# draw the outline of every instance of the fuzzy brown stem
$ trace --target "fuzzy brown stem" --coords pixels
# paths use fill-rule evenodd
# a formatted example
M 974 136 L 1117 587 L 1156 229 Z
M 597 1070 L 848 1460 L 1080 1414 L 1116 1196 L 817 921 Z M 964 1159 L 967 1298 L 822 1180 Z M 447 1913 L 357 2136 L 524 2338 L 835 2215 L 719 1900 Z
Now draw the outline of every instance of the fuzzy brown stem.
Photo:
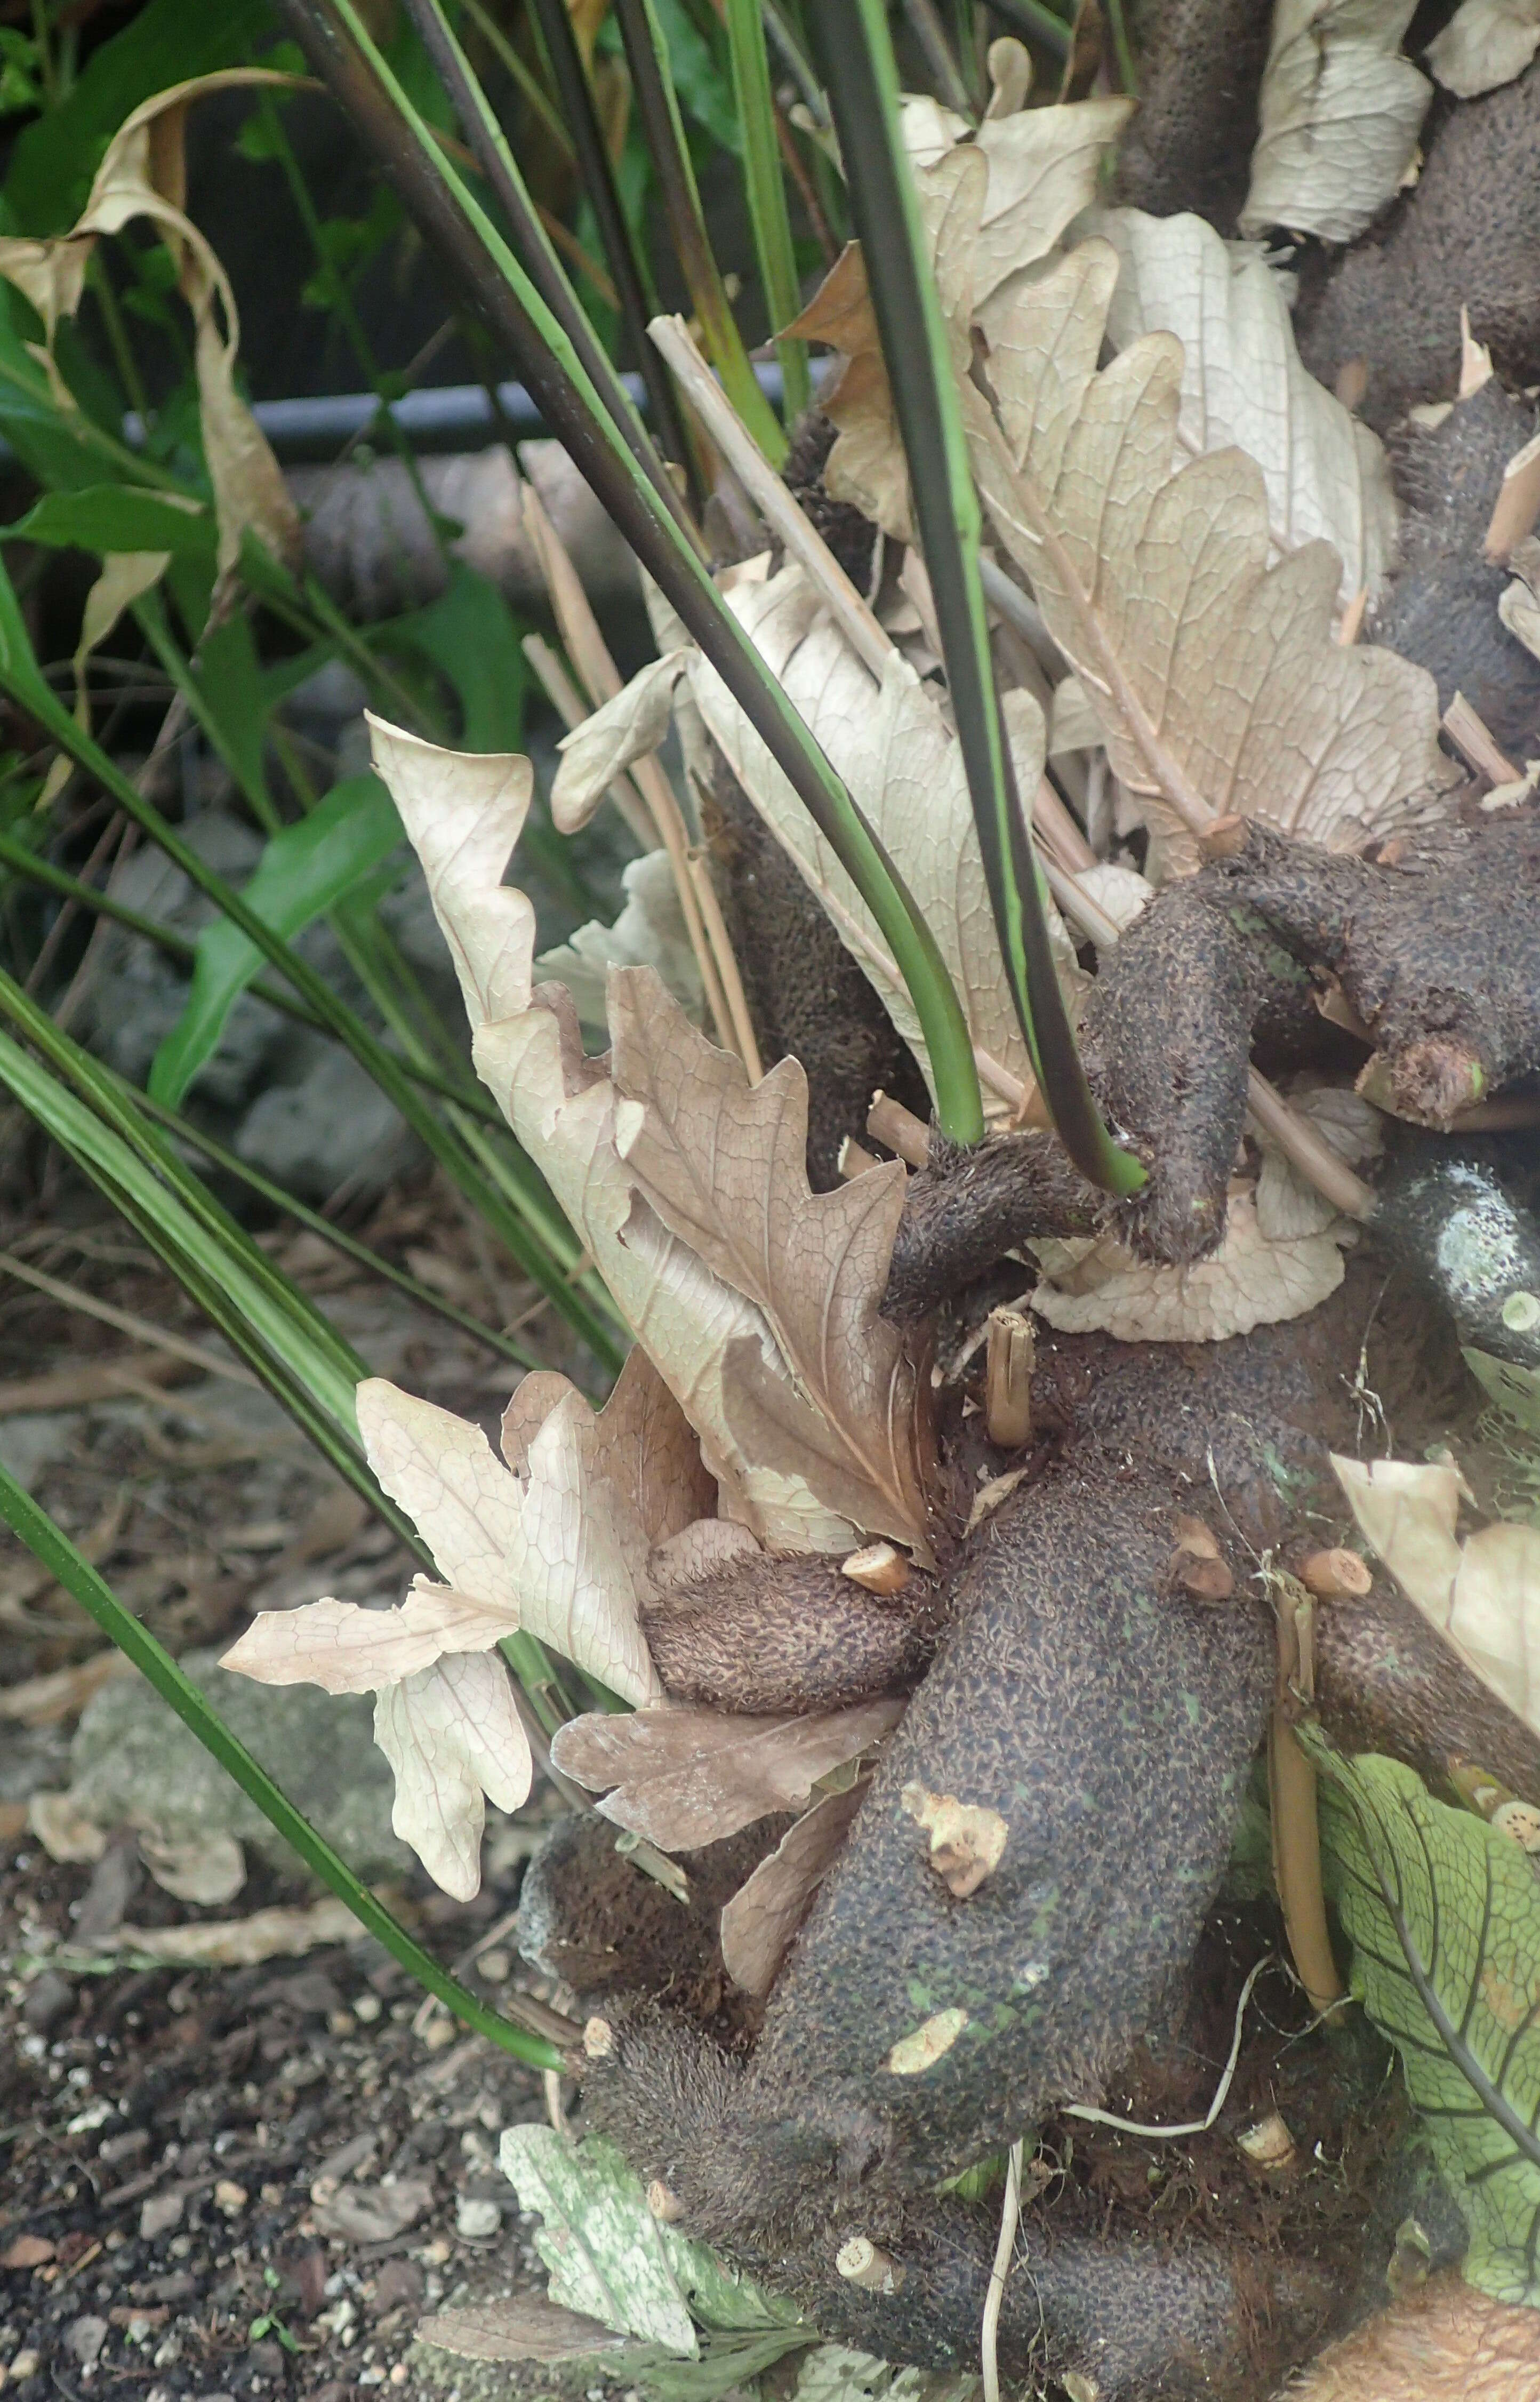
M 991 1441 L 1004 1449 L 1019 1449 L 1030 1441 L 1033 1429 L 1031 1382 L 1036 1361 L 1036 1342 L 1030 1319 L 1014 1309 L 999 1307 L 990 1313 L 986 1342 L 986 1425 Z

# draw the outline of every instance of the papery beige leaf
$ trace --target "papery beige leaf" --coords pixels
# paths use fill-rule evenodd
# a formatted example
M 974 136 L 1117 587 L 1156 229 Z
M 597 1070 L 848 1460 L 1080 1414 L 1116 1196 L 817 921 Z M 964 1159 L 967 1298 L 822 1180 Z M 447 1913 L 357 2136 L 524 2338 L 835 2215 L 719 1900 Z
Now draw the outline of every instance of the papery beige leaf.
M 767 1995 L 824 1876 L 842 1850 L 867 1788 L 863 1778 L 846 1791 L 827 1795 L 802 1815 L 722 1910 L 721 1923 L 722 1952 L 728 1973 L 742 1989 L 757 1995 Z
M 673 1590 L 736 1567 L 751 1557 L 762 1556 L 761 1548 L 749 1529 L 722 1519 L 710 1518 L 698 1520 L 660 1542 L 652 1556 L 650 1566 L 654 1584 L 661 1590 Z
M 1497 608 L 1501 623 L 1535 656 L 1540 658 L 1540 598 L 1527 580 L 1515 575 L 1506 586 L 1498 598 Z
M 774 1342 L 762 1314 L 715 1277 L 640 1204 L 613 1144 L 614 1091 L 596 1066 L 584 1061 L 573 1015 L 559 987 L 531 987 L 534 915 L 526 896 L 500 881 L 530 805 L 532 779 L 528 761 L 510 755 L 458 755 L 371 718 L 375 764 L 388 785 L 424 869 L 431 899 L 461 978 L 478 1071 L 586 1245 L 619 1310 L 700 1435 L 710 1469 L 724 1485 L 731 1511 L 786 1551 L 835 1549 L 852 1539 L 850 1525 L 816 1500 L 804 1484 L 746 1459 L 728 1426 L 722 1388 L 723 1360 L 733 1339 L 751 1334 L 773 1360 Z
M 1540 46 L 1540 0 L 1464 0 L 1448 25 L 1428 47 L 1423 56 L 1439 83 L 1460 98 L 1475 98 L 1517 78 L 1529 66 Z
M 333 1693 L 374 1691 L 429 1667 L 444 1654 L 487 1650 L 519 1626 L 518 1611 L 513 1605 L 495 1607 L 419 1577 L 401 1607 L 377 1610 L 330 1597 L 299 1608 L 262 1612 L 221 1659 L 220 1665 L 268 1684 L 313 1683 Z
M 1338 1221 L 1334 1206 L 1301 1176 L 1293 1163 L 1263 1129 L 1258 1132 L 1263 1160 L 1256 1192 L 1257 1222 L 1270 1241 L 1284 1241 L 1325 1232 Z M 1345 1164 L 1354 1166 L 1378 1155 L 1383 1145 L 1382 1118 L 1377 1110 L 1351 1088 L 1323 1085 L 1313 1089 L 1294 1089 L 1286 1097 L 1295 1114 L 1304 1118 Z
M 611 927 L 593 920 L 580 927 L 567 943 L 542 953 L 533 960 L 536 982 L 557 982 L 567 987 L 584 1028 L 602 1032 L 606 1026 L 605 989 L 609 966 L 652 966 L 692 1020 L 700 1023 L 704 1013 L 702 983 L 667 852 L 659 850 L 629 862 L 621 874 L 626 904 Z
M 458 1900 L 474 1898 L 480 1885 L 480 1850 L 487 1800 L 509 1813 L 526 1802 L 532 1783 L 532 1759 L 506 1668 L 499 1657 L 481 1653 L 451 1655 L 378 1694 L 373 1732 L 396 1777 L 392 1829 L 412 1847 L 436 1883 Z
M 235 1838 L 223 1832 L 169 1842 L 152 1829 L 140 1832 L 139 1853 L 156 1884 L 177 1898 L 197 1906 L 221 1906 L 233 1899 L 246 1883 L 246 1865 L 242 1847 Z
M 820 406 L 839 431 L 822 471 L 830 497 L 848 502 L 898 541 L 913 539 L 907 467 L 859 244 L 849 243 L 812 300 L 783 331 L 807 340 L 826 343 L 845 355 L 838 378 L 820 393 Z M 914 174 L 922 231 L 959 371 L 966 367 L 977 229 L 989 182 L 988 165 L 977 145 L 946 148 Z
M 645 1351 L 639 1346 L 628 1354 L 610 1396 L 595 1421 L 592 1452 L 595 1469 L 626 1501 L 650 1550 L 673 1539 L 714 1511 L 716 1484 L 703 1462 L 699 1441 L 685 1415 Z
M 971 132 L 968 120 L 928 94 L 904 93 L 900 99 L 900 128 L 905 152 L 915 171 L 932 165 Z
M 632 1703 L 646 1700 L 659 1691 L 640 1629 L 639 1603 L 649 1590 L 645 1560 L 653 1539 L 640 1515 L 637 1483 L 650 1472 L 635 1433 L 638 1410 L 653 1407 L 659 1439 L 659 1493 L 648 1514 L 666 1522 L 681 1506 L 681 1525 L 700 1513 L 699 1448 L 670 1398 L 665 1418 L 644 1358 L 634 1370 L 629 1360 L 603 1416 L 575 1389 L 556 1403 L 528 1445 L 528 1473 L 520 1480 L 502 1464 L 478 1429 L 377 1378 L 358 1387 L 358 1419 L 368 1459 L 386 1490 L 409 1512 L 454 1593 L 503 1616 L 500 1633 L 516 1624 L 554 1647 Z M 686 1446 L 694 1462 L 694 1480 L 682 1473 Z
M 471 1601 L 495 1611 L 509 1603 L 509 1562 L 520 1539 L 521 1492 L 519 1484 L 497 1457 L 481 1429 L 379 1378 L 369 1378 L 357 1387 L 356 1404 L 360 1433 L 370 1466 L 387 1493 L 408 1513 L 432 1553 L 443 1581 Z
M 1099 168 L 1133 110 L 1130 99 L 1106 97 L 993 117 L 965 144 L 966 126 L 948 112 L 911 101 L 904 122 L 925 239 L 961 372 L 968 367 L 968 321 L 1004 280 L 1049 255 L 1070 221 L 1094 201 Z M 851 503 L 898 540 L 912 540 L 908 476 L 859 245 L 850 244 L 789 331 L 840 351 L 846 362 L 833 387 L 820 393 L 820 403 L 840 432 L 823 471 L 829 493 Z
M 47 366 L 62 407 L 75 407 L 51 357 L 59 321 L 76 314 L 96 242 L 144 217 L 154 223 L 177 269 L 179 288 L 193 316 L 195 367 L 204 449 L 219 527 L 218 561 L 223 572 L 234 566 L 245 530 L 253 530 L 281 560 L 296 561 L 302 545 L 298 516 L 270 447 L 234 384 L 240 320 L 228 278 L 205 237 L 186 215 L 185 124 L 189 104 L 207 93 L 248 85 L 292 86 L 296 78 L 260 68 L 231 68 L 156 91 L 123 121 L 104 153 L 82 214 L 69 232 L 50 239 L 0 239 L 0 275 L 24 291 L 45 322 Z
M 76 722 L 87 734 L 92 731 L 88 670 L 90 655 L 113 631 L 125 609 L 158 584 L 171 562 L 171 552 L 126 552 L 104 555 L 99 574 L 89 589 L 83 606 L 79 634 L 72 664 L 76 692 L 74 713 Z M 74 761 L 61 752 L 50 767 L 35 806 L 40 809 L 48 808 L 74 772 Z
M 1183 371 L 1182 345 L 1168 332 L 1145 335 L 1098 373 L 1096 365 L 1120 265 L 1110 244 L 1091 240 L 1035 280 L 1016 278 L 998 291 L 982 315 L 994 410 L 972 383 L 962 387 L 975 473 L 998 534 L 1031 582 L 1050 631 L 1086 686 L 1102 723 L 1112 768 L 1161 835 L 1167 866 L 1197 863 L 1189 820 L 1238 811 L 1340 849 L 1433 812 L 1451 775 L 1437 750 L 1437 691 L 1428 672 L 1381 649 L 1336 642 L 1331 621 L 1341 563 L 1326 542 L 1308 542 L 1272 566 L 1266 482 L 1254 460 L 1231 448 L 1172 470 Z
M 1384 1459 L 1367 1463 L 1332 1454 L 1331 1464 L 1364 1536 L 1409 1597 L 1436 1624 L 1447 1629 L 1454 1581 L 1460 1567 L 1461 1546 L 1455 1535 L 1461 1498 L 1461 1482 L 1456 1469 L 1441 1463 L 1412 1463 Z
M 1415 0 L 1275 0 L 1271 47 L 1259 93 L 1259 131 L 1252 158 L 1250 185 L 1240 222 L 1243 234 L 1278 225 L 1335 242 L 1352 242 L 1395 195 L 1410 167 L 1433 87 L 1400 53 L 1401 39 L 1414 12 Z
M 561 1773 L 605 1797 L 598 1805 L 602 1815 L 669 1851 L 688 1851 L 726 1837 L 763 1815 L 804 1804 L 817 1779 L 875 1745 L 897 1723 L 907 1705 L 902 1697 L 886 1696 L 847 1709 L 799 1718 L 738 1716 L 681 1705 L 654 1705 L 626 1716 L 588 1715 L 567 1722 L 553 1740 L 552 1758 Z
M 1466 1539 L 1453 1586 L 1448 1633 L 1465 1660 L 1530 1727 L 1540 1734 L 1540 1529 L 1528 1523 L 1499 1523 L 1482 1528 Z
M 613 1078 L 625 1098 L 617 1117 L 616 1146 L 654 1210 L 709 1268 L 763 1310 L 782 1355 L 829 1430 L 815 1458 L 794 1462 L 815 1491 L 868 1532 L 888 1534 L 928 1552 L 926 1508 L 914 1434 L 916 1375 L 898 1332 L 879 1313 L 904 1196 L 905 1170 L 897 1163 L 816 1195 L 805 1170 L 807 1086 L 800 1063 L 785 1059 L 752 1087 L 736 1056 L 715 1048 L 686 1021 L 653 970 L 614 970 L 609 989 Z M 834 1480 L 825 1474 L 831 1449 L 839 1468 Z
M 1063 677 L 1053 689 L 1050 722 L 1049 756 L 1055 758 L 1079 751 L 1099 748 L 1103 740 L 1101 719 L 1079 676 L 1071 674 Z
M 1098 212 L 1090 228 L 1117 250 L 1121 269 L 1107 313 L 1107 337 L 1119 352 L 1152 330 L 1175 333 L 1184 347 L 1176 441 L 1194 459 L 1232 445 L 1245 451 L 1263 471 L 1272 541 L 1284 553 L 1319 537 L 1330 541 L 1342 566 L 1338 596 L 1344 604 L 1365 588 L 1372 602 L 1396 555 L 1399 513 L 1385 455 L 1378 437 L 1307 372 L 1298 354 L 1283 283 L 1254 246 L 1226 243 L 1207 222 L 1194 214 L 1158 218 L 1130 208 Z
M 1154 887 L 1138 871 L 1117 863 L 1100 862 L 1077 873 L 1077 881 L 1081 890 L 1123 931 L 1137 918 L 1154 896 Z
M 557 748 L 562 759 L 550 791 L 551 815 L 559 833 L 571 835 L 588 822 L 616 778 L 637 761 L 655 751 L 667 737 L 671 717 L 673 691 L 690 654 L 681 647 L 649 662 L 612 698 L 559 741 Z
M 1231 1198 L 1224 1242 L 1217 1252 L 1190 1268 L 1149 1263 L 1135 1259 L 1109 1236 L 1034 1246 L 1051 1275 L 1031 1295 L 1031 1306 L 1052 1326 L 1066 1332 L 1106 1331 L 1121 1341 L 1212 1342 L 1302 1315 L 1334 1291 L 1344 1275 L 1341 1251 L 1329 1235 L 1314 1235 L 1286 1242 L 1270 1242 L 1259 1231 L 1253 1196 L 1240 1193 Z
M 528 2292 L 502 2298 L 435 2312 L 418 2321 L 415 2332 L 419 2342 L 462 2358 L 501 2363 L 533 2359 L 551 2364 L 622 2349 L 628 2340 L 598 2320 L 554 2304 L 542 2294 Z
M 1333 1456 L 1332 1464 L 1361 1529 L 1406 1594 L 1478 1677 L 1536 1732 L 1540 1732 L 1540 1530 L 1525 1523 L 1497 1523 L 1477 1531 L 1462 1545 L 1455 1535 L 1463 1484 L 1455 1468 L 1442 1463 L 1360 1462 Z
M 1019 111 L 985 121 L 977 131 L 976 145 L 989 164 L 988 185 L 972 256 L 972 304 L 976 311 L 1005 278 L 1048 255 L 1072 220 L 1094 202 L 1102 162 L 1120 137 L 1135 104 L 1121 96 L 1097 98 Z
M 766 584 L 733 592 L 728 602 L 887 850 L 936 942 L 963 1007 L 974 1043 L 1024 1086 L 1033 1071 L 1003 970 L 958 744 L 938 694 L 895 652 L 879 684 L 830 619 L 801 569 L 791 565 Z M 882 1000 L 898 1031 L 928 1074 L 922 1033 L 905 987 L 874 921 L 846 872 L 714 670 L 697 657 L 691 670 L 692 687 L 708 725 L 757 811 L 790 854 Z M 1034 793 L 1042 773 L 1046 739 L 1040 710 L 1028 693 L 1008 693 L 1003 706 L 1019 791 Z M 1075 1015 L 1085 983 L 1056 916 L 1050 911 L 1066 1000 Z
M 527 1475 L 529 1443 L 557 1404 L 577 1389 L 571 1378 L 556 1371 L 530 1370 L 516 1387 L 504 1408 L 500 1424 L 500 1447 L 505 1464 L 518 1478 Z

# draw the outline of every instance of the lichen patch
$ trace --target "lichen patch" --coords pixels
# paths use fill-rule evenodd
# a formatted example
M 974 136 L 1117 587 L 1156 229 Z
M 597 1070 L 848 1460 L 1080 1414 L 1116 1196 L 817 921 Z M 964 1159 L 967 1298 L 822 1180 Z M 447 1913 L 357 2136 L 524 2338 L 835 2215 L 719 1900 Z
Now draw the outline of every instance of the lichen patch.
M 912 2033 L 892 2045 L 885 2065 L 893 2075 L 909 2076 L 923 2073 L 947 2053 L 969 2023 L 969 2014 L 965 2009 L 951 2007 L 932 2015 Z
M 973 1894 L 999 1864 L 1009 1834 L 1008 1823 L 996 1810 L 964 1803 L 952 1795 L 937 1795 L 916 1781 L 904 1786 L 900 1797 L 901 1808 L 930 1834 L 929 1863 L 956 1898 L 965 1898 Z

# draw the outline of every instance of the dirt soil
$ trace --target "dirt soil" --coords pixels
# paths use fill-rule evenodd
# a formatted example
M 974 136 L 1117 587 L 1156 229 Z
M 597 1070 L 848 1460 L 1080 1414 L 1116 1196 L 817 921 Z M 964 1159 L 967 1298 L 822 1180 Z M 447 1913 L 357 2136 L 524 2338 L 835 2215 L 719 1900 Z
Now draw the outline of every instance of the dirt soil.
M 421 2312 L 544 2282 L 496 2153 L 502 2128 L 546 2116 L 541 2078 L 483 2038 L 464 2036 L 368 1938 L 245 1967 L 185 1968 L 116 1947 L 117 1930 L 241 1918 L 276 1904 L 308 1905 L 316 1889 L 251 1856 L 241 1892 L 222 1908 L 188 1906 L 152 1883 L 128 1836 L 93 1865 L 55 1862 L 26 1826 L 29 1794 L 68 1785 L 73 1712 L 21 1725 L 5 1708 L 21 1683 L 101 1656 L 103 1638 L 9 1535 L 0 1532 L 0 2389 L 24 2402 L 51 2397 L 347 2397 L 423 2385 L 475 2395 L 555 2393 L 560 2372 L 489 2370 L 410 2350 Z M 411 1565 L 254 1388 L 170 1363 L 150 1346 L 7 1278 L 0 1282 L 0 1451 L 173 1652 L 231 1639 L 254 1608 L 289 1606 L 326 1591 L 361 1599 L 399 1594 Z M 491 1428 L 518 1372 L 398 1293 L 359 1277 L 313 1236 L 276 1246 L 374 1366 Z M 212 1351 L 220 1346 L 122 1225 L 65 1192 L 45 1222 L 0 1224 L 0 1250 Z M 414 1872 L 387 1897 L 427 1944 L 491 2000 L 526 1974 L 505 1929 L 531 1841 L 557 1801 L 539 1786 L 523 1823 L 490 1814 L 483 1892 L 462 1908 Z M 488 1286 L 452 1206 L 422 1188 L 391 1196 L 364 1233 L 397 1260 L 427 1258 L 464 1306 L 506 1324 L 528 1297 Z M 554 1366 L 572 1366 L 544 1318 L 525 1332 Z

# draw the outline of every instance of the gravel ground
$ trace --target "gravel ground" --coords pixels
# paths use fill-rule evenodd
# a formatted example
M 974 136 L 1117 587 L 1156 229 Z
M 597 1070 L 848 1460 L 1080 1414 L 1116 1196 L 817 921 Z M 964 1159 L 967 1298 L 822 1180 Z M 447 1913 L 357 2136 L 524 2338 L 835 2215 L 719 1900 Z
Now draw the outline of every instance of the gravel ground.
M 95 1861 L 53 1858 L 29 1825 L 36 1793 L 68 1787 L 75 1709 L 43 1705 L 20 1723 L 7 1705 L 41 1676 L 77 1677 L 102 1657 L 101 1636 L 8 1535 L 0 1531 L 0 2383 L 7 2402 L 121 2395 L 154 2402 L 283 2395 L 317 2402 L 416 2386 L 476 2396 L 557 2393 L 557 2373 L 488 2371 L 411 2349 L 424 2311 L 496 2297 L 543 2277 L 496 2154 L 502 2128 L 546 2115 L 541 2078 L 433 2008 L 372 1940 L 337 1940 L 254 1965 L 189 1967 L 154 1960 L 155 1931 L 313 1906 L 316 1890 L 247 1850 L 247 1881 L 223 1906 L 190 1905 L 151 1881 L 131 1829 L 115 1830 Z M 286 1607 L 327 1590 L 359 1599 L 399 1595 L 410 1563 L 306 1450 L 264 1396 L 239 1383 L 201 1375 L 163 1387 L 153 1347 L 8 1282 L 0 1288 L 0 1453 L 100 1566 L 114 1588 L 173 1651 L 227 1642 L 259 1607 Z M 334 1255 L 304 1236 L 287 1254 L 375 1368 L 491 1426 L 518 1373 L 399 1296 L 338 1272 Z M 491 1816 L 481 1895 L 462 1908 L 408 1870 L 386 1896 L 426 1944 L 491 1998 L 526 1975 L 503 1926 L 549 1795 L 538 1789 L 523 1822 Z M 213 1339 L 118 1224 L 89 1215 L 79 1226 L 0 1227 L 0 1249 L 212 1350 Z M 520 1295 L 487 1292 L 454 1216 L 420 1194 L 392 1199 L 366 1233 L 398 1256 L 427 1256 L 467 1305 L 503 1317 Z

